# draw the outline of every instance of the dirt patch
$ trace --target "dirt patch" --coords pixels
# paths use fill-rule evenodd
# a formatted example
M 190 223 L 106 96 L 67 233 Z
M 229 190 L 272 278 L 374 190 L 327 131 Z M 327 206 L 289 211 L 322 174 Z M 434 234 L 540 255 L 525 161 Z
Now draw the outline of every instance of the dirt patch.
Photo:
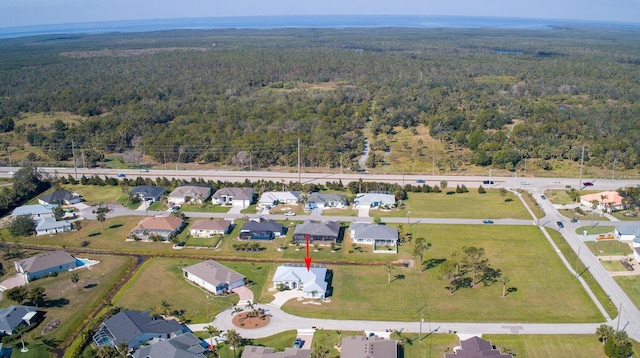
M 263 314 L 256 316 L 250 316 L 250 312 L 245 312 L 236 315 L 233 317 L 232 322 L 235 326 L 240 327 L 246 329 L 251 329 L 260 328 L 266 326 L 270 321 L 270 316 Z

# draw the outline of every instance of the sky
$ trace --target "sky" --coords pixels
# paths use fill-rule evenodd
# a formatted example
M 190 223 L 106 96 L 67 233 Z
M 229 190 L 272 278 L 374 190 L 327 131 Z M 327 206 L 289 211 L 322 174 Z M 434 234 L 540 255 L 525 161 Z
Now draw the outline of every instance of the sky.
M 416 15 L 439 16 L 479 16 L 579 20 L 610 22 L 640 23 L 640 0 L 180 0 L 0 0 L 0 27 L 10 27 L 102 21 L 179 18 L 277 15 Z

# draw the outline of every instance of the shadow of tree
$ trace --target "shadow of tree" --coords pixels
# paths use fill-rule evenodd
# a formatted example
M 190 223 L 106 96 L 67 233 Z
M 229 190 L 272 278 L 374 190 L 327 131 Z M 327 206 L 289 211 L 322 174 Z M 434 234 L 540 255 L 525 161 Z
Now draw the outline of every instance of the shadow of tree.
M 399 280 L 403 280 L 407 277 L 403 274 L 397 274 L 399 275 L 395 275 L 394 279 L 391 281 Z
M 95 287 L 99 284 L 95 283 L 90 283 L 92 284 L 88 284 L 83 287 L 84 288 L 86 289 L 90 289 Z
M 428 269 L 434 268 L 446 261 L 446 259 L 442 258 L 432 258 L 434 259 L 429 259 L 423 262 L 424 271 L 425 270 L 430 270 Z
M 111 229 L 113 229 L 118 228 L 124 225 L 121 224 L 115 224 L 108 227 Z
M 519 290 L 515 287 L 508 287 L 506 291 L 505 296 L 507 296 L 511 293 L 514 293 L 518 291 Z
M 64 298 L 52 299 L 47 299 L 42 301 L 41 307 L 45 308 L 58 307 L 62 307 L 67 305 L 71 302 L 69 300 L 63 297 Z
M 91 233 L 86 236 L 90 237 L 94 237 L 102 234 L 98 232 L 99 233 Z

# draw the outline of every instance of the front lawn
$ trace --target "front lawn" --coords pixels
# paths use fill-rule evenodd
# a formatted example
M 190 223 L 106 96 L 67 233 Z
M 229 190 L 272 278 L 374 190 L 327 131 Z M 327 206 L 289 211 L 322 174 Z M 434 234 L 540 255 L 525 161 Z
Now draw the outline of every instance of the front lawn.
M 640 276 L 614 276 L 614 279 L 623 290 L 638 309 L 640 309 Z
M 584 291 L 579 283 L 565 267 L 547 241 L 539 232 L 537 228 L 524 226 L 506 228 L 463 225 L 423 225 L 415 228 L 413 237 L 424 236 L 433 246 L 426 253 L 426 258 L 434 266 L 421 273 L 417 272 L 417 268 L 398 268 L 392 271 L 393 282 L 387 284 L 387 273 L 383 265 L 358 266 L 342 265 L 331 265 L 327 267 L 333 271 L 333 295 L 330 302 L 312 308 L 297 301 L 289 301 L 284 306 L 285 310 L 296 315 L 327 318 L 413 321 L 419 319 L 418 309 L 424 306 L 433 321 L 453 321 L 476 322 L 494 321 L 515 322 L 597 322 L 603 319 L 595 305 Z M 460 289 L 451 296 L 447 293 L 446 282 L 438 279 L 441 260 L 450 258 L 453 251 L 460 251 L 463 246 L 474 246 L 484 248 L 491 267 L 502 271 L 510 280 L 508 286 L 511 292 L 506 298 L 501 298 L 502 285 L 498 283 L 485 287 L 481 284 L 477 287 Z
M 557 357 L 579 357 L 606 358 L 607 356 L 604 352 L 603 344 L 599 341 L 595 335 L 515 335 L 483 335 L 483 339 L 491 340 L 489 341 L 504 353 L 513 353 L 514 357 L 540 358 Z M 634 344 L 634 357 L 637 353 Z
M 632 254 L 633 251 L 629 245 L 629 244 L 616 240 L 605 240 L 601 241 L 589 241 L 585 242 L 586 245 L 594 255 L 604 257 L 614 255 L 622 255 L 626 256 Z

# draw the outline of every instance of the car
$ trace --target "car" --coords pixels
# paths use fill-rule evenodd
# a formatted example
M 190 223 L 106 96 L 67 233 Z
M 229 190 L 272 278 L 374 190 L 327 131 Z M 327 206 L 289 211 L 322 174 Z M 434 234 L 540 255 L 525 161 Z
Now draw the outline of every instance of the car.
M 425 182 L 426 181 L 422 179 L 418 179 L 417 181 L 416 179 L 416 183 L 420 184 L 424 184 Z
M 140 168 L 140 172 L 145 172 L 145 173 L 149 172 L 149 170 L 145 168 L 141 169 Z
M 494 222 L 494 221 L 486 219 L 484 221 L 483 219 L 483 224 L 493 224 Z
M 546 200 L 547 199 L 545 195 L 541 195 L 541 199 Z
M 562 229 L 563 227 L 564 229 L 564 224 L 560 221 L 557 221 L 557 226 Z
M 296 213 L 294 212 L 289 211 L 289 212 L 284 213 L 284 216 L 296 216 Z
M 529 185 L 529 182 L 525 181 L 523 181 L 522 180 L 521 185 Z
M 293 347 L 296 348 L 302 348 L 303 344 L 302 340 L 300 339 L 302 338 L 296 338 L 294 342 L 294 343 Z
M 122 178 L 126 177 L 125 176 L 125 174 L 123 173 L 119 173 L 118 172 L 117 177 Z
M 483 184 L 487 184 L 491 185 L 494 184 L 494 181 L 490 180 L 485 180 L 484 179 Z
M 586 186 L 592 186 L 594 185 L 593 182 L 584 182 L 583 185 Z
M 10 171 L 9 170 L 8 175 L 12 175 L 11 176 L 15 174 L 15 171 Z

